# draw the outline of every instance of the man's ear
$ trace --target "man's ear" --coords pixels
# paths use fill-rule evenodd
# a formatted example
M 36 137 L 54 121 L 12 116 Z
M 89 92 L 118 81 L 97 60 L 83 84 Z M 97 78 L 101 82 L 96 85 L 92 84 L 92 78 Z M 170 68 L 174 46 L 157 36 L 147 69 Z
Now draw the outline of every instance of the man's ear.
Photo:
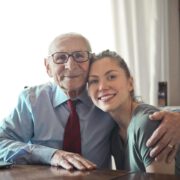
M 51 69 L 49 62 L 49 59 L 48 58 L 44 58 L 44 64 L 46 68 L 46 71 L 49 76 L 49 77 L 53 77 Z

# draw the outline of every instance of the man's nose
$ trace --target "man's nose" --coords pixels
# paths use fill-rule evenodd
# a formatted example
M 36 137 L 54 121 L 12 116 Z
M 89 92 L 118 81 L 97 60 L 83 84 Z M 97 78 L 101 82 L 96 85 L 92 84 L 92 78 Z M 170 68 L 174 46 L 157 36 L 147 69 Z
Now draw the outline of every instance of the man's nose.
M 67 62 L 65 63 L 65 67 L 68 69 L 73 69 L 76 65 L 77 67 L 77 63 L 73 58 L 73 56 L 69 56 Z

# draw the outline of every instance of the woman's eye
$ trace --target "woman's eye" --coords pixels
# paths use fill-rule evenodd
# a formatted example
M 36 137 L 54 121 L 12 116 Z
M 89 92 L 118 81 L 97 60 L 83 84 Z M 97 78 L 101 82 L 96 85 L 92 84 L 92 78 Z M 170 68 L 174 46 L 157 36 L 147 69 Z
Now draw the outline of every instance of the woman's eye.
M 116 75 L 109 75 L 108 78 L 110 80 L 112 80 L 116 78 Z
M 98 83 L 98 80 L 94 79 L 93 80 L 89 80 L 88 83 L 89 85 Z

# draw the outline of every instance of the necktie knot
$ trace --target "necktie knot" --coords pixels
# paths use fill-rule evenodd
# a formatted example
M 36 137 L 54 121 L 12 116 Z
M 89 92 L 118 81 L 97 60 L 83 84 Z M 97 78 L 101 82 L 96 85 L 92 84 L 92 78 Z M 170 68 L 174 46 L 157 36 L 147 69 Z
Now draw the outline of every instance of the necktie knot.
M 72 100 L 68 100 L 67 103 L 68 108 L 72 111 L 71 112 L 75 109 L 74 104 Z

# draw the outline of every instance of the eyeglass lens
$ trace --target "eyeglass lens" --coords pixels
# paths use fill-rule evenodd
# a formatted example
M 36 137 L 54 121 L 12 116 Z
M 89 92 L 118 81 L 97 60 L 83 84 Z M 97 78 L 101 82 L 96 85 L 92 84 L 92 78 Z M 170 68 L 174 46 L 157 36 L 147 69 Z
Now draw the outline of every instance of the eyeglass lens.
M 70 53 L 62 52 L 58 52 L 53 55 L 53 59 L 55 63 L 59 64 L 66 63 L 71 55 L 73 58 L 76 62 L 81 62 L 79 63 L 87 61 L 89 58 L 89 53 L 86 51 L 77 51 L 75 52 Z

